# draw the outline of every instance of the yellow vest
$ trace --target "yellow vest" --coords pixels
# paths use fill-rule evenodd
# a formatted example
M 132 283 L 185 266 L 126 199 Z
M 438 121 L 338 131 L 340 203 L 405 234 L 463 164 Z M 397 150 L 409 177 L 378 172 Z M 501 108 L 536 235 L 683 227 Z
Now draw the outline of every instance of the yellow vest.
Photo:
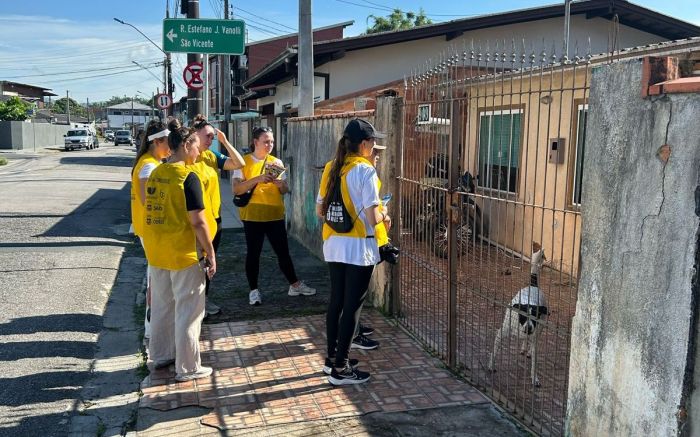
M 138 236 L 142 236 L 143 229 L 143 225 L 145 218 L 145 208 L 143 203 L 143 199 L 141 199 L 139 173 L 145 165 L 151 163 L 157 166 L 162 163 L 149 153 L 146 153 L 139 158 L 133 169 L 131 180 L 131 213 L 132 223 L 134 230 L 134 234 Z
M 324 241 L 334 235 L 346 237 L 362 238 L 366 238 L 367 234 L 364 223 L 358 216 L 348 190 L 346 176 L 352 168 L 361 163 L 371 164 L 366 158 L 359 156 L 348 156 L 345 160 L 344 164 L 341 170 L 341 194 L 346 208 L 351 218 L 354 222 L 351 231 L 347 233 L 337 233 L 331 227 L 324 222 L 322 232 Z M 328 179 L 333 161 L 329 161 L 325 167 L 321 179 L 319 193 L 321 198 L 325 198 L 328 184 Z
M 146 188 L 146 210 L 143 237 L 144 248 L 149 265 L 158 268 L 170 270 L 181 270 L 189 267 L 198 262 L 196 237 L 188 216 L 184 192 L 184 181 L 193 170 L 183 165 L 166 163 L 159 166 L 150 176 Z
M 215 219 L 220 218 L 221 203 L 221 199 L 219 182 L 218 163 L 216 156 L 209 149 L 200 154 L 195 164 L 204 165 L 211 171 L 198 171 L 198 175 L 202 180 L 206 191 L 205 196 L 210 197 L 212 212 Z
M 244 207 L 239 208 L 240 220 L 258 222 L 265 222 L 281 220 L 285 219 L 285 208 L 282 195 L 277 187 L 274 183 L 259 183 L 254 190 L 248 205 Z M 251 153 L 244 156 L 245 166 L 242 170 L 245 180 L 249 180 L 261 174 L 262 167 L 265 160 L 255 162 Z M 277 159 L 273 156 L 269 154 L 266 162 L 271 163 Z
M 375 225 L 375 237 L 377 241 L 378 247 L 381 247 L 389 243 L 389 239 L 387 230 L 385 224 L 382 222 Z M 380 200 L 380 205 L 379 207 L 381 212 L 386 212 L 383 204 Z M 381 182 L 378 178 L 378 191 L 382 190 L 381 189 Z
M 217 212 L 220 210 L 221 203 L 218 174 L 216 171 L 203 162 L 196 162 L 190 166 L 186 166 L 197 174 L 203 187 L 203 198 L 205 209 L 205 217 L 212 233 L 212 238 L 217 229 L 216 219 L 218 216 Z

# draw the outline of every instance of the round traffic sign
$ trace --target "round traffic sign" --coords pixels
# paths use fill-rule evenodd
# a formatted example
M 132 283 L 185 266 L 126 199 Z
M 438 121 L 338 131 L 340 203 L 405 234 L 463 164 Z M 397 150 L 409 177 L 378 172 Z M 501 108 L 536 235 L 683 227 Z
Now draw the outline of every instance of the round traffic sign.
M 204 81 L 202 77 L 203 69 L 203 64 L 200 62 L 193 62 L 186 66 L 183 72 L 183 79 L 188 88 L 195 90 L 201 90 L 204 86 Z
M 172 104 L 172 98 L 167 94 L 161 93 L 156 96 L 155 99 L 156 106 L 161 109 L 165 109 L 169 108 Z

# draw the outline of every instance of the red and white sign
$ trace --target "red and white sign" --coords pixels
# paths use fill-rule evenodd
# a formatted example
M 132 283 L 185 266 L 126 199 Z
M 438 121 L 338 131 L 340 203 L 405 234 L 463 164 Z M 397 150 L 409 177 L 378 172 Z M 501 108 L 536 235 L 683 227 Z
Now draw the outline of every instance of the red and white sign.
M 202 77 L 203 69 L 203 64 L 199 62 L 193 62 L 186 66 L 183 72 L 183 79 L 185 83 L 189 89 L 197 90 L 201 90 L 204 86 L 204 81 Z
M 158 94 L 155 98 L 155 103 L 157 107 L 161 109 L 165 109 L 169 108 L 172 104 L 172 98 L 167 94 L 166 94 L 160 93 L 162 94 Z

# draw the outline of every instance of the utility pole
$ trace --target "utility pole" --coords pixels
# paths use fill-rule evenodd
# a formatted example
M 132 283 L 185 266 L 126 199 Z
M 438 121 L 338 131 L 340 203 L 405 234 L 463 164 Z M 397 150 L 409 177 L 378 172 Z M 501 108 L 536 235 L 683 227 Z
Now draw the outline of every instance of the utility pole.
M 314 115 L 314 87 L 313 42 L 311 19 L 311 0 L 299 0 L 299 39 L 298 72 L 299 94 L 298 116 L 302 117 Z
M 131 122 L 132 138 L 134 138 L 136 133 L 135 131 L 134 124 L 134 96 L 132 96 L 131 99 Z
M 571 7 L 571 0 L 565 0 L 565 24 L 564 53 L 568 59 L 569 53 L 569 49 L 570 29 Z
M 164 92 L 170 96 L 171 102 L 175 101 L 173 100 L 174 88 L 172 78 L 172 70 L 171 55 L 170 53 L 166 53 L 165 63 L 164 68 L 164 83 L 167 88 Z M 173 111 L 173 105 L 170 106 L 172 107 L 164 109 L 164 113 L 167 115 L 172 115 Z M 170 18 L 169 9 L 169 2 L 166 2 L 166 18 Z
M 86 105 L 87 111 L 87 122 L 89 125 L 90 121 L 90 112 L 89 114 L 90 109 L 89 98 L 86 98 L 87 107 Z
M 198 114 L 202 113 L 202 90 L 196 90 L 188 89 L 187 108 L 187 118 L 189 122 Z M 199 0 L 180 0 L 183 1 L 187 1 L 187 18 L 194 19 L 199 19 Z M 195 63 L 195 62 L 202 63 L 202 56 L 198 54 L 188 53 L 187 58 L 188 64 Z
M 71 124 L 70 117 L 70 107 L 69 90 L 66 90 L 66 99 L 67 117 L 67 122 L 70 128 L 70 122 Z
M 223 86 L 224 124 L 224 129 L 223 131 L 228 138 L 230 138 L 229 126 L 231 118 L 231 100 L 232 96 L 231 83 L 231 55 L 227 54 L 223 56 Z M 229 10 L 229 0 L 224 0 L 224 19 L 230 19 Z

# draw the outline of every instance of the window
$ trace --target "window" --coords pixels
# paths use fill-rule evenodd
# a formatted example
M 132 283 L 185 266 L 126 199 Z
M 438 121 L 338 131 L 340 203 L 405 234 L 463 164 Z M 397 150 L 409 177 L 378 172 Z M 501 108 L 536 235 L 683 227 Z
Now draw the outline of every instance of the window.
M 116 109 L 113 113 L 113 115 L 122 115 L 122 112 L 120 111 L 116 111 Z
M 588 104 L 582 104 L 577 107 L 576 132 L 576 139 L 573 164 L 573 180 L 571 198 L 572 205 L 580 205 L 581 201 L 582 171 L 585 152 L 585 141 L 587 118 L 588 108 Z
M 521 136 L 522 132 L 522 110 L 518 109 L 508 110 L 487 111 L 480 113 L 479 160 L 479 186 L 510 193 L 516 193 L 519 173 Z

